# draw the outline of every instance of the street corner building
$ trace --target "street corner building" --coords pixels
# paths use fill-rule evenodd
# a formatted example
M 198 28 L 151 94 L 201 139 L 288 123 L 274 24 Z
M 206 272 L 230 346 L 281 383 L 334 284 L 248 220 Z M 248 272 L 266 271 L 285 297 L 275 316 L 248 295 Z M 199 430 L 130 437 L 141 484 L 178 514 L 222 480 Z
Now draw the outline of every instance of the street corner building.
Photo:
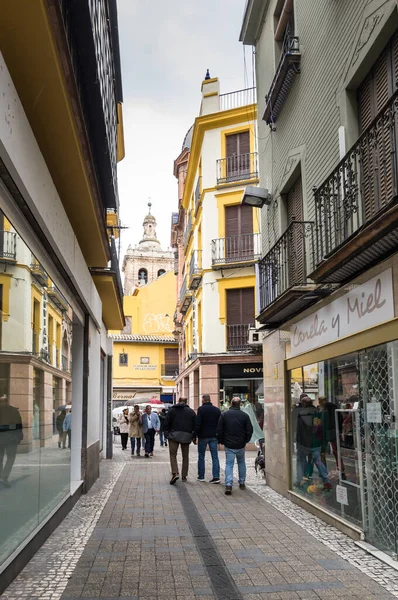
M 250 334 L 256 323 L 255 316 L 259 311 L 255 290 L 255 263 L 261 255 L 260 210 L 241 203 L 245 185 L 256 186 L 258 182 L 258 159 L 256 133 L 257 110 L 255 89 L 251 88 L 220 94 L 219 80 L 208 73 L 201 85 L 202 97 L 200 113 L 184 138 L 181 151 L 174 164 L 174 174 L 178 181 L 178 211 L 172 214 L 171 242 L 175 252 L 175 272 L 177 276 L 177 303 L 174 319 L 179 342 L 179 374 L 176 382 L 178 395 L 187 397 L 191 407 L 197 410 L 202 394 L 210 394 L 213 404 L 226 409 L 233 396 L 239 396 L 253 411 L 262 429 L 263 403 L 262 380 L 263 364 L 260 344 L 254 345 Z
M 115 239 L 119 236 L 119 207 L 116 171 L 117 161 L 123 159 L 122 94 L 120 73 L 116 1 L 83 1 L 71 3 L 55 0 L 23 0 L 19 2 L 1 2 L 0 45 L 0 443 L 0 593 L 75 503 L 79 495 L 87 491 L 98 476 L 100 459 L 112 450 L 106 443 L 111 426 L 112 342 L 106 331 L 124 328 L 123 297 Z
M 267 483 L 305 508 L 348 533 L 370 551 L 382 551 L 387 562 L 398 558 L 398 438 L 396 421 L 398 412 L 398 314 L 397 293 L 398 271 L 398 162 L 397 158 L 398 122 L 398 26 L 397 3 L 393 0 L 354 1 L 343 4 L 289 0 L 248 0 L 239 40 L 255 49 L 258 108 L 259 172 L 260 186 L 268 190 L 268 200 L 261 209 L 262 247 L 257 269 L 257 319 L 263 344 L 265 457 Z
M 144 235 L 135 247 L 129 246 L 123 261 L 124 283 L 124 309 L 126 324 L 123 330 L 110 332 L 114 343 L 113 394 L 113 404 L 115 408 L 148 402 L 152 400 L 161 401 L 168 404 L 175 402 L 175 380 L 178 374 L 178 343 L 175 336 L 173 318 L 176 302 L 176 278 L 173 267 L 174 263 L 172 250 L 163 250 L 156 234 L 157 223 L 149 202 L 149 212 L 145 217 L 143 223 Z

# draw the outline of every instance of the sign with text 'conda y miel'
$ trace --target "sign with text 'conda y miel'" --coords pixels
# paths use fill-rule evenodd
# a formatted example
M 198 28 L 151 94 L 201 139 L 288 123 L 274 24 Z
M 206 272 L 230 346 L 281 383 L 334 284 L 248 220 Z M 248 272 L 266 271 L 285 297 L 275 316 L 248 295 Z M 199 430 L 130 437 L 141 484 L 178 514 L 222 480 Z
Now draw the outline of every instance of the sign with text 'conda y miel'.
M 289 354 L 290 358 L 358 332 L 370 328 L 394 318 L 394 310 L 392 276 L 392 270 L 388 269 L 361 285 L 356 286 L 348 293 L 337 299 L 308 317 L 291 326 L 291 349 Z

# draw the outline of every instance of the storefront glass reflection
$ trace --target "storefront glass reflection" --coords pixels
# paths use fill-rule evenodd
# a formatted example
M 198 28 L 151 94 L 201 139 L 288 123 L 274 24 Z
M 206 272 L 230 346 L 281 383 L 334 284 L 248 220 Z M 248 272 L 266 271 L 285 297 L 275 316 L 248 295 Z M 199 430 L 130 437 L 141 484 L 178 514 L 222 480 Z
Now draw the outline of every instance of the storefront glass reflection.
M 398 549 L 398 445 L 396 424 L 398 389 L 398 342 L 392 342 L 290 371 L 293 490 L 363 529 L 368 539 L 379 548 L 395 554 Z
M 4 215 L 0 215 L 0 235 L 12 236 L 15 252 L 10 256 L 0 256 L 0 459 L 0 564 L 4 562 L 67 495 L 70 488 L 70 449 L 68 445 L 71 417 L 71 374 L 69 369 L 72 347 L 72 313 L 71 308 L 46 271 L 23 241 Z M 62 363 L 62 354 L 66 355 L 67 363 Z

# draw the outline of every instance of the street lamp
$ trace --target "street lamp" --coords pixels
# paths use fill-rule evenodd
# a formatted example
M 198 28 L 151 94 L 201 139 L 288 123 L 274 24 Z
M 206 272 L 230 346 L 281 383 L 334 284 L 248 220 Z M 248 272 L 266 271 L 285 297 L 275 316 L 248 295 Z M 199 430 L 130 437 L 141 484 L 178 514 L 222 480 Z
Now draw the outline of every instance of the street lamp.
M 261 208 L 265 205 L 270 205 L 271 201 L 271 196 L 267 189 L 259 187 L 251 186 L 246 186 L 243 195 L 241 202 L 242 205 L 247 205 L 259 208 Z

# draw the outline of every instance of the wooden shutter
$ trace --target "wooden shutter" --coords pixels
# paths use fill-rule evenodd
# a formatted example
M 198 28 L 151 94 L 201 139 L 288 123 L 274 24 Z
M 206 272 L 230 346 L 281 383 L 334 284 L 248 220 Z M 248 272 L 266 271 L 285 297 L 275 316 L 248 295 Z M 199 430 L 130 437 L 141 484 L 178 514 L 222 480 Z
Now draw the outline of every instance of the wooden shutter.
M 238 134 L 238 154 L 242 155 L 250 153 L 250 136 L 249 131 L 245 131 Z
M 173 365 L 177 365 L 178 363 L 178 348 L 168 348 L 164 350 L 165 363 L 168 364 Z
M 302 206 L 303 202 L 302 195 L 302 190 L 301 175 L 292 186 L 287 195 L 287 214 L 288 226 L 293 220 L 298 221 L 303 221 L 303 210 Z
M 226 136 L 226 157 L 229 157 L 234 156 L 238 154 L 238 134 L 232 134 Z
M 240 289 L 227 290 L 227 345 L 228 349 L 243 349 L 247 344 L 248 326 L 254 324 L 254 288 L 244 288 Z
M 247 324 L 254 325 L 255 318 L 254 293 L 254 288 L 244 288 L 241 290 L 242 294 L 242 323 Z
M 282 268 L 278 281 L 278 293 L 280 294 L 293 285 L 301 284 L 305 283 L 305 244 L 303 232 L 303 225 L 296 223 L 288 229 L 288 238 L 285 247 L 287 251 L 288 269 L 284 272 Z M 288 228 L 292 221 L 299 222 L 303 222 L 303 212 L 302 185 L 301 174 L 292 186 L 287 195 L 287 208 Z
M 226 239 L 225 246 L 226 258 L 233 260 L 238 260 L 253 255 L 253 212 L 252 207 L 245 205 L 234 205 L 225 207 L 225 227 Z
M 232 290 L 227 290 L 227 325 L 236 325 L 241 324 L 241 289 L 234 289 Z

